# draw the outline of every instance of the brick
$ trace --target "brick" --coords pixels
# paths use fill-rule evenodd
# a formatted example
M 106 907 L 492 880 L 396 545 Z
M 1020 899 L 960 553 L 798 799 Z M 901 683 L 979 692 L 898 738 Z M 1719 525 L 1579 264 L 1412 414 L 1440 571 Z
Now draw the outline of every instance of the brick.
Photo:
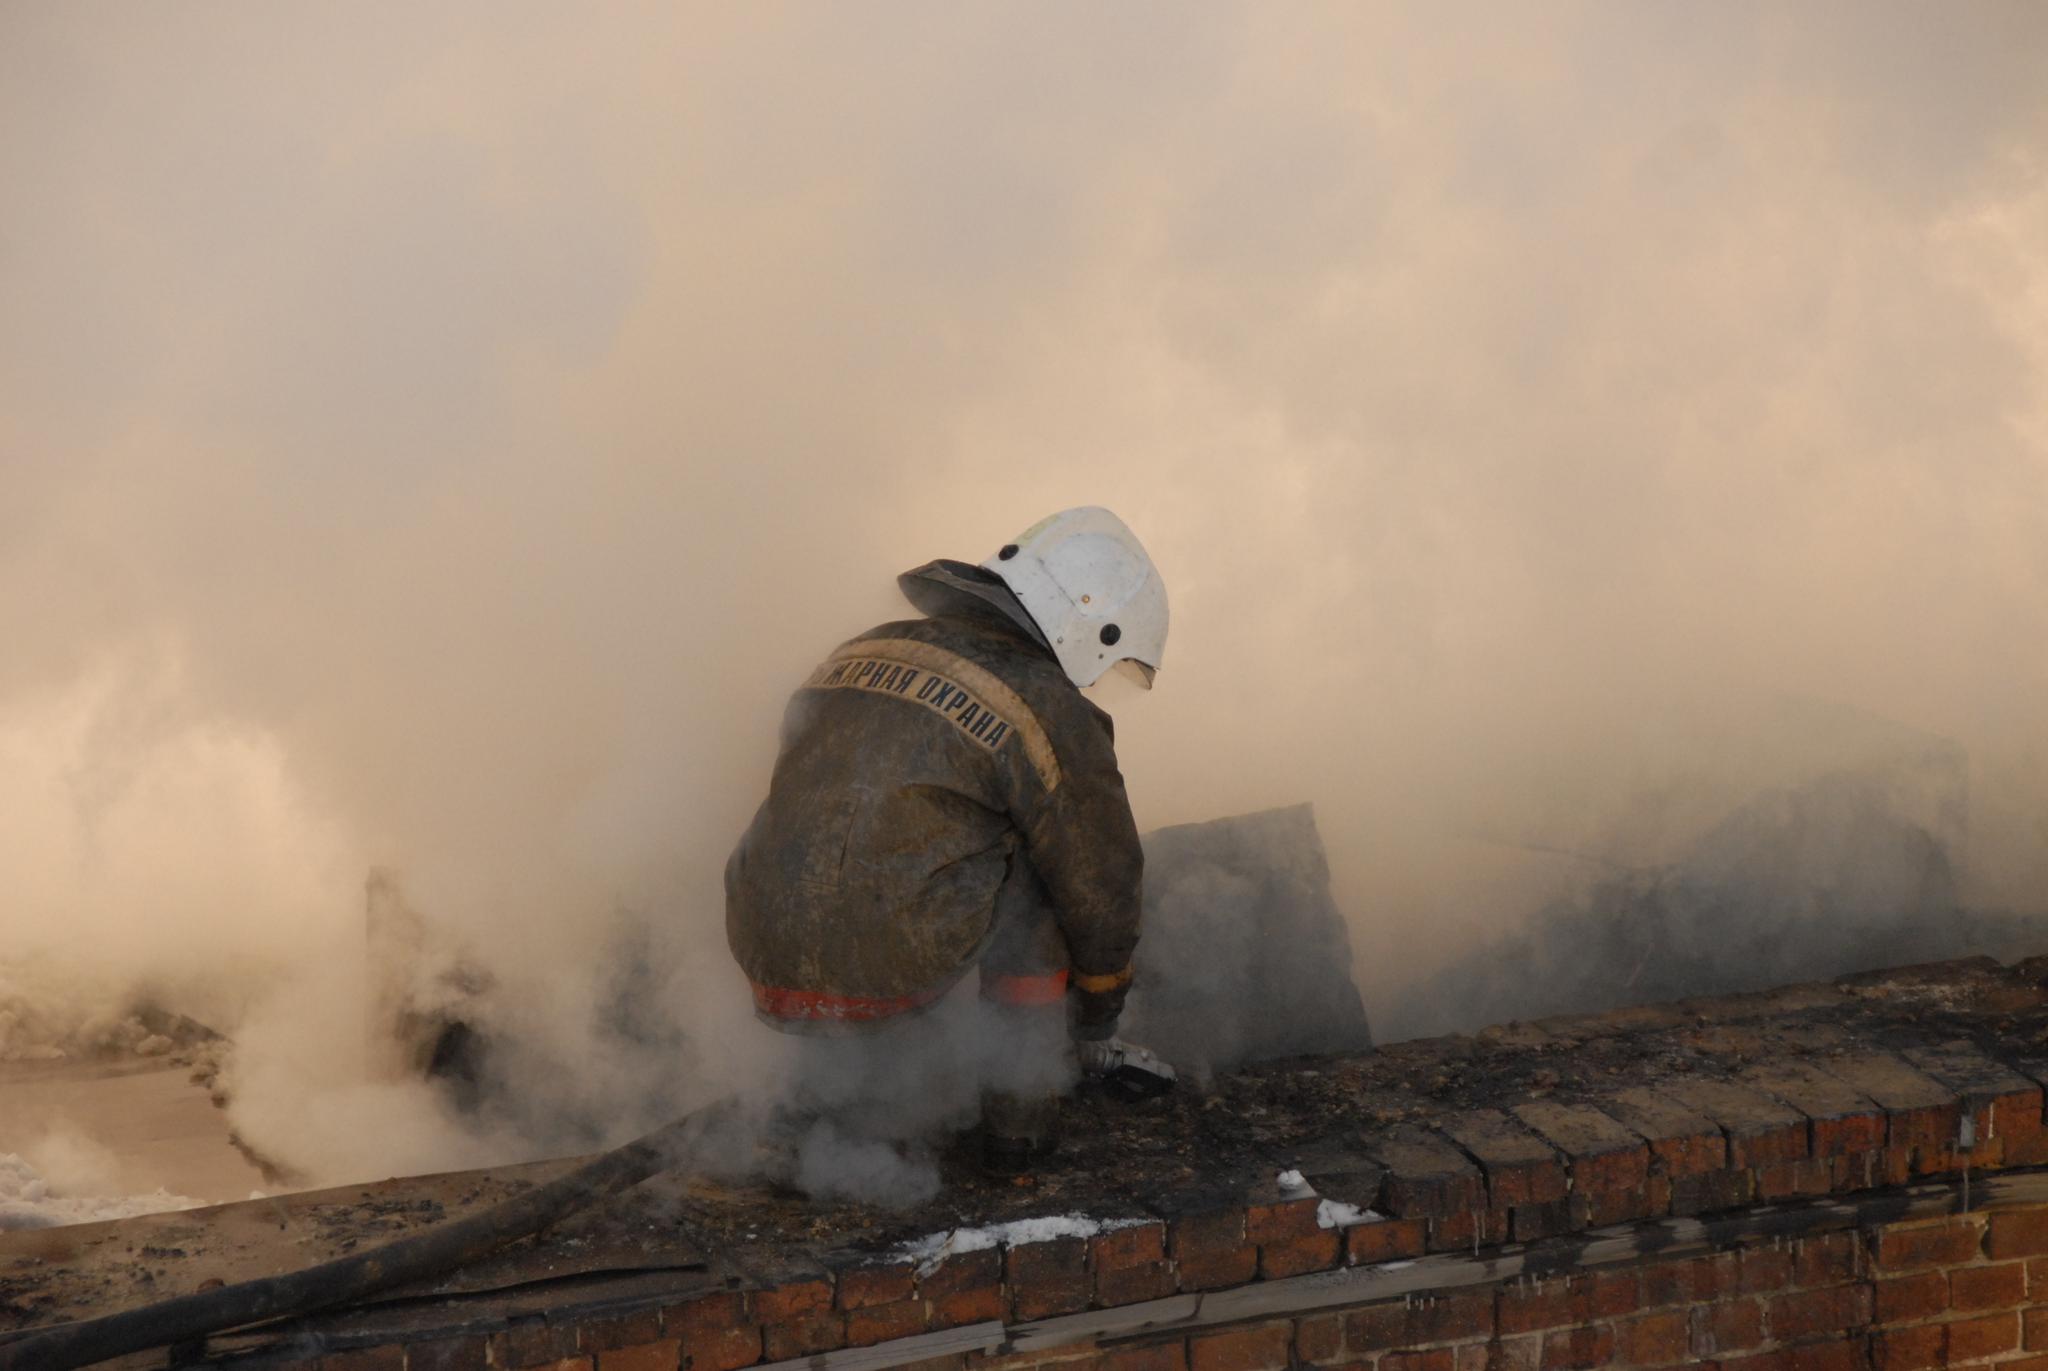
M 1978 1165 L 2001 1165 L 2006 1147 L 2013 1142 L 2029 1143 L 2037 1139 L 2042 1131 L 2043 1090 L 2039 1084 L 1986 1056 L 1968 1042 L 1957 1041 L 1930 1048 L 1908 1048 L 1902 1054 L 1912 1065 L 1961 1094 L 1971 1119 L 1975 1146 L 1962 1148 Z
M 1801 1287 L 1839 1284 L 1856 1279 L 1862 1274 L 1862 1245 L 1858 1233 L 1840 1232 L 1802 1239 L 1794 1247 L 1794 1283 Z
M 1205 1262 L 1224 1259 L 1256 1251 L 1247 1236 L 1245 1210 L 1228 1208 L 1188 1215 L 1173 1219 L 1168 1229 L 1168 1252 L 1178 1263 Z
M 736 1293 L 721 1292 L 663 1308 L 659 1311 L 663 1331 L 666 1335 L 687 1337 L 751 1325 L 753 1321 L 748 1315 L 744 1297 Z
M 1346 1348 L 1343 1316 L 1334 1314 L 1322 1314 L 1298 1319 L 1295 1326 L 1295 1356 L 1299 1362 L 1315 1365 L 1326 1365 L 1344 1360 Z
M 1086 1263 L 1088 1243 L 1082 1238 L 1063 1238 L 1014 1246 L 1006 1251 L 1005 1266 L 1016 1319 L 1028 1321 L 1086 1309 L 1092 1296 L 1092 1284 Z
M 1947 1336 L 1946 1357 L 1951 1364 L 2018 1350 L 2020 1343 L 2021 1324 L 2019 1315 L 2015 1310 L 2002 1313 L 1952 1322 L 1945 1325 Z
M 1983 1236 L 1982 1216 L 1959 1216 L 1922 1224 L 1890 1226 L 1880 1232 L 1876 1252 L 1877 1264 L 1882 1268 L 1895 1270 L 1920 1266 L 1961 1264 L 1976 1258 Z
M 1932 1317 L 1948 1309 L 1948 1287 L 1947 1275 L 1939 1270 L 1877 1281 L 1874 1286 L 1875 1321 L 1882 1324 L 1910 1322 Z
M 1673 1179 L 1670 1208 L 1673 1214 L 1688 1216 L 1748 1207 L 1755 1200 L 1755 1172 L 1745 1169 L 1724 1169 Z
M 1610 1319 L 1636 1313 L 1641 1306 L 1640 1287 L 1637 1273 L 1632 1268 L 1608 1271 L 1588 1271 L 1571 1276 L 1568 1281 L 1568 1289 L 1582 1301 L 1587 1318 Z
M 1259 1274 L 1262 1279 L 1274 1279 L 1331 1269 L 1339 1264 L 1342 1250 L 1342 1235 L 1335 1228 L 1318 1230 L 1292 1240 L 1265 1244 L 1259 1250 Z
M 849 1310 L 898 1302 L 912 1298 L 916 1289 L 914 1265 L 906 1263 L 878 1264 L 847 1267 L 839 1272 L 835 1285 L 835 1302 L 840 1309 Z
M 1205 1259 L 1183 1258 L 1176 1263 L 1179 1276 L 1179 1286 L 1182 1291 L 1196 1291 L 1221 1288 L 1247 1283 L 1256 1277 L 1258 1252 L 1256 1248 L 1245 1247 L 1235 1252 Z
M 1316 1195 L 1278 1199 L 1248 1205 L 1245 1212 L 1245 1235 L 1248 1242 L 1260 1245 L 1284 1241 L 1314 1233 L 1318 1227 L 1317 1216 L 1320 1200 Z
M 1446 1342 L 1491 1335 L 1495 1327 L 1495 1298 L 1491 1290 L 1414 1300 L 1408 1310 L 1406 1341 L 1415 1342 Z
M 1290 1365 L 1291 1325 L 1280 1323 L 1196 1336 L 1189 1339 L 1189 1371 L 1283 1371 Z
M 1432 1349 L 1428 1350 L 1404 1350 L 1387 1353 L 1376 1362 L 1380 1371 L 1456 1371 L 1455 1354 L 1449 1349 Z
M 1830 1171 L 1829 1187 L 1832 1192 L 1843 1193 L 1887 1186 L 1903 1185 L 1910 1177 L 1910 1159 L 1899 1149 L 1875 1149 L 1838 1155 L 1825 1159 Z
M 1002 1321 L 1005 1317 L 1003 1290 L 999 1283 L 965 1290 L 929 1300 L 930 1324 L 935 1330 L 984 1321 Z
M 1946 1365 L 1946 1328 L 1940 1324 L 1912 1328 L 1878 1330 L 1871 1337 L 1871 1358 L 1873 1371 L 1924 1371 Z
M 1582 1292 L 1572 1290 L 1567 1280 L 1554 1280 L 1542 1282 L 1520 1283 L 1503 1287 L 1498 1294 L 1497 1327 L 1502 1335 L 1539 1331 L 1578 1322 L 1585 1316 Z
M 2032 1256 L 2048 1254 L 2048 1207 L 1996 1212 L 1989 1216 L 1989 1230 L 1985 1243 L 1985 1253 L 1995 1259 Z
M 1590 1106 L 1562 1104 L 1548 1099 L 1517 1104 L 1513 1109 L 1514 1116 L 1565 1155 L 1574 1192 L 1587 1195 L 1611 1191 L 1639 1192 L 1648 1173 L 1648 1150 L 1642 1139 L 1632 1130 Z
M 664 1337 L 663 1310 L 650 1308 L 606 1317 L 585 1319 L 578 1323 L 578 1342 L 580 1351 L 595 1352 L 659 1341 Z
M 1864 1340 L 1860 1337 L 1812 1344 L 1785 1349 L 1780 1354 L 1788 1371 L 1863 1371 L 1867 1365 Z
M 1674 1310 L 1630 1319 L 1617 1324 L 1615 1330 L 1618 1351 L 1623 1361 L 1643 1365 L 1687 1362 L 1691 1349 L 1691 1323 L 1688 1311 Z
M 1946 1157 L 1954 1145 L 1962 1104 L 1960 1094 L 1895 1056 L 1867 1053 L 1822 1059 L 1817 1066 L 1874 1100 L 1887 1114 L 1887 1146 L 1904 1150 L 1915 1158 L 1915 1167 L 1924 1175 L 1937 1168 L 1930 1164 Z
M 1793 1277 L 1793 1255 L 1781 1246 L 1748 1248 L 1738 1253 L 1738 1274 L 1736 1288 L 1745 1293 L 1767 1293 L 1790 1288 Z
M 1371 1265 L 1421 1256 L 1426 1250 L 1426 1228 L 1424 1219 L 1407 1219 L 1362 1223 L 1344 1230 L 1347 1263 L 1351 1265 Z
M 1740 1170 L 1771 1162 L 1796 1160 L 1807 1154 L 1808 1122 L 1802 1113 L 1767 1095 L 1734 1082 L 1695 1079 L 1669 1084 L 1662 1089 L 1679 1103 L 1716 1121 L 1727 1140 L 1729 1168 Z
M 1546 1334 L 1543 1341 L 1542 1364 L 1543 1368 L 1590 1368 L 1604 1365 L 1613 1359 L 1615 1348 L 1614 1331 L 1604 1325 L 1566 1329 Z
M 1543 1334 L 1529 1334 L 1520 1337 L 1502 1338 L 1491 1344 L 1487 1371 L 1540 1371 L 1543 1340 Z
M 1756 1168 L 1758 1197 L 1766 1201 L 1776 1201 L 1794 1197 L 1809 1197 L 1825 1195 L 1831 1192 L 1833 1184 L 1832 1158 L 1810 1158 L 1764 1163 Z
M 1644 1202 L 1643 1213 L 1654 1216 L 1661 1216 L 1670 1213 L 1673 1193 L 1673 1181 L 1656 1169 L 1653 1162 L 1651 1172 L 1645 1181 L 1642 1190 Z
M 1356 1354 L 1399 1347 L 1408 1341 L 1409 1309 L 1405 1303 L 1397 1301 L 1366 1306 L 1343 1314 L 1347 1349 Z
M 1376 1351 L 1490 1337 L 1494 1330 L 1495 1297 L 1490 1290 L 1379 1304 L 1344 1313 L 1345 1346 L 1354 1359 Z
M 969 1355 L 970 1364 L 978 1371 L 1038 1371 L 1042 1368 L 1085 1360 L 1095 1355 L 1097 1348 L 1093 1341 L 1081 1341 L 1064 1345 L 1057 1349 L 1001 1354 L 977 1352 Z M 1077 1367 L 1073 1371 L 1085 1371 L 1085 1368 Z
M 1178 1290 L 1177 1270 L 1172 1263 L 1160 1260 L 1134 1266 L 1125 1266 L 1095 1271 L 1095 1304 L 1110 1307 L 1163 1298 Z
M 967 1360 L 964 1354 L 949 1354 L 936 1357 L 922 1359 L 899 1366 L 893 1371 L 965 1371 Z
M 2048 1307 L 2037 1305 L 2023 1310 L 2022 1346 L 2026 1351 L 2037 1351 L 2048 1350 Z
M 833 1303 L 833 1285 L 823 1278 L 787 1284 L 773 1289 L 755 1291 L 750 1298 L 756 1318 L 764 1323 L 788 1321 L 803 1316 L 821 1313 L 830 1309 Z
M 1481 1342 L 1465 1344 L 1452 1349 L 1455 1355 L 1454 1371 L 1493 1371 L 1494 1344 Z
M 1463 1152 L 1428 1130 L 1414 1125 L 1401 1125 L 1367 1144 L 1366 1151 L 1386 1169 L 1382 1192 L 1383 1202 L 1396 1218 L 1442 1218 L 1480 1208 L 1486 1204 L 1484 1181 L 1478 1168 Z
M 537 1318 L 517 1323 L 488 1338 L 487 1361 L 493 1367 L 518 1371 L 522 1368 L 548 1365 L 574 1356 L 577 1351 L 576 1330 L 574 1324 L 553 1324 Z
M 1808 1155 L 1826 1157 L 1873 1150 L 1883 1145 L 1887 1136 L 1887 1115 L 1873 1100 L 1836 1077 L 1801 1061 L 1777 1061 L 1752 1064 L 1737 1075 L 1738 1081 L 1784 1102 L 1808 1117 Z
M 763 1352 L 763 1337 L 760 1327 L 748 1325 L 684 1334 L 680 1341 L 687 1371 L 733 1371 L 760 1362 Z
M 770 1362 L 792 1359 L 832 1350 L 845 1344 L 845 1316 L 832 1311 L 768 1324 L 763 1329 L 764 1356 Z
M 1166 1255 L 1165 1245 L 1166 1225 L 1159 1221 L 1146 1221 L 1112 1229 L 1091 1238 L 1090 1263 L 1096 1270 L 1136 1267 L 1163 1260 Z
M 997 1286 L 1000 1282 L 1002 1266 L 1000 1253 L 992 1248 L 972 1252 L 955 1254 L 919 1279 L 919 1293 L 929 1299 L 938 1299 L 964 1292 L 970 1292 Z
M 1517 1243 L 1530 1243 L 1572 1232 L 1579 1222 L 1574 1207 L 1569 1198 L 1553 1202 L 1514 1206 L 1509 1212 L 1509 1239 Z
M 1741 1252 L 1731 1250 L 1693 1258 L 1696 1267 L 1695 1286 L 1699 1298 L 1705 1299 L 1732 1295 L 1741 1291 Z
M 487 1338 L 478 1336 L 440 1339 L 409 1343 L 405 1350 L 407 1371 L 487 1371 Z
M 1598 1228 L 1636 1221 L 1668 1212 L 1672 1193 L 1668 1183 L 1661 1178 L 1652 1177 L 1637 1185 L 1577 1192 L 1571 1196 L 1573 1228 Z
M 405 1348 L 397 1344 L 376 1347 L 357 1349 L 327 1354 L 318 1361 L 320 1371 L 405 1371 Z
M 921 1299 L 907 1299 L 888 1304 L 865 1305 L 845 1314 L 845 1343 L 849 1346 L 864 1346 L 926 1332 L 929 1314 L 926 1302 Z
M 1436 1122 L 1436 1128 L 1478 1162 L 1485 1180 L 1489 1207 L 1495 1208 L 1561 1202 L 1567 1193 L 1567 1174 L 1563 1156 L 1524 1125 L 1498 1110 L 1481 1109 L 1452 1114 Z
M 2028 1132 L 2005 1134 L 2003 1164 L 2009 1167 L 2032 1167 L 2048 1163 L 2048 1127 Z M 2048 1076 L 2048 1068 L 2037 1072 L 2030 1070 L 2029 1076 L 2037 1081 Z M 2029 1358 L 2014 1364 L 2020 1367 L 2035 1359 Z
M 1770 1299 L 1767 1306 L 1766 1320 L 1770 1335 L 1778 1341 L 1789 1341 L 1862 1327 L 1870 1322 L 1872 1311 L 1871 1288 L 1866 1285 L 1844 1285 L 1835 1287 L 1803 1291 Z
M 595 1371 L 678 1371 L 680 1364 L 680 1345 L 677 1340 L 669 1339 L 633 1347 L 606 1350 L 597 1354 Z
M 1763 1342 L 1763 1307 L 1760 1300 L 1733 1298 L 1699 1306 L 1691 1311 L 1692 1335 L 1692 1350 L 1696 1356 L 1704 1358 L 1756 1348 Z
M 1696 1294 L 1694 1261 L 1685 1258 L 1649 1262 L 1638 1269 L 1642 1308 L 1651 1309 L 1678 1304 L 1691 1304 L 1701 1297 Z
M 1636 1086 L 1597 1100 L 1598 1108 L 1646 1139 L 1654 1167 L 1675 1179 L 1723 1169 L 1728 1165 L 1726 1139 L 1713 1119 L 1680 1103 L 1667 1093 Z
M 1179 1338 L 1171 1341 L 1105 1350 L 1091 1365 L 1091 1371 L 1189 1371 L 1185 1342 Z
M 1320 1197 L 1369 1208 L 1377 1202 L 1385 1169 L 1347 1136 L 1321 1138 L 1301 1146 L 1280 1149 L 1272 1156 L 1277 1165 L 1299 1171 Z
M 1503 1211 L 1480 1208 L 1429 1220 L 1427 1243 L 1429 1251 L 1469 1251 L 1485 1246 L 1502 1244 L 1510 1240 L 1511 1227 L 1508 1214 Z
M 2015 1261 L 1983 1266 L 1962 1267 L 1949 1273 L 1950 1306 L 1960 1312 L 1973 1312 L 2017 1306 L 2024 1301 L 2026 1294 L 2026 1275 L 2024 1263 Z

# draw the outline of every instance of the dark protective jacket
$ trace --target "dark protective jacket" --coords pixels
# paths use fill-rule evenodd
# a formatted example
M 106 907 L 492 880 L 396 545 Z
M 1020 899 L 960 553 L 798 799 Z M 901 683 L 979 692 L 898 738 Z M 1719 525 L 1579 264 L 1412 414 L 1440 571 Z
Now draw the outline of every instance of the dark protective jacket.
M 732 951 L 754 987 L 757 1009 L 772 1022 L 873 1020 L 928 1003 L 954 983 L 989 942 L 998 893 L 1019 862 L 1028 862 L 1053 907 L 1084 1002 L 1083 1021 L 1115 1021 L 1138 932 L 1142 852 L 1114 752 L 1110 717 L 1082 696 L 1019 610 L 1008 617 L 970 594 L 934 594 L 926 573 L 977 572 L 960 564 L 939 563 L 904 576 L 905 587 L 934 617 L 883 624 L 842 645 L 817 667 L 788 704 L 770 792 L 726 865 L 727 927 Z

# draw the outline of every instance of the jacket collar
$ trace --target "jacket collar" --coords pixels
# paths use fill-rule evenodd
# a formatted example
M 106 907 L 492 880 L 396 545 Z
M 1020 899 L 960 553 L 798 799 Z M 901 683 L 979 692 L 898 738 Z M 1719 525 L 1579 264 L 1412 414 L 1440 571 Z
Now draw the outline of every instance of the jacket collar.
M 913 606 L 931 618 L 944 615 L 967 616 L 983 622 L 992 622 L 1050 652 L 1050 643 L 1005 583 L 981 567 L 948 559 L 937 559 L 898 576 L 898 586 Z

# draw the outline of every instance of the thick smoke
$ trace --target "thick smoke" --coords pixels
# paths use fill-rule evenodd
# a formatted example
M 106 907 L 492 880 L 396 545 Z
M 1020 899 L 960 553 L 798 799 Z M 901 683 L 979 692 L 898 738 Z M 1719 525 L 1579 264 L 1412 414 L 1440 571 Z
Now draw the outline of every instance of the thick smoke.
M 1141 531 L 1169 580 L 1176 628 L 1157 692 L 1109 698 L 1143 825 L 1315 801 L 1372 1008 L 1601 870 L 1673 861 L 1755 794 L 1841 768 L 1825 747 L 1806 766 L 1764 725 L 1788 698 L 1888 721 L 1952 749 L 1967 818 L 1943 837 L 1967 904 L 2037 909 L 2048 868 L 2048 180 L 2048 12 L 2012 5 L 1568 6 L 625 8 L 8 8 L 0 30 L 0 778 L 5 945 L 75 967 L 49 984 L 112 980 L 237 1033 L 242 1134 L 314 1180 L 468 1162 L 577 1143 L 617 1099 L 676 1106 L 781 1072 L 722 946 L 718 869 L 764 786 L 784 695 L 830 644 L 894 613 L 892 574 L 936 554 L 977 558 L 1052 508 L 1107 503 Z M 364 1061 L 363 881 L 390 868 L 448 945 L 477 960 L 559 1114 L 479 1139 L 426 1092 L 379 1081 Z M 670 1051 L 605 1027 L 620 920 L 643 927 Z

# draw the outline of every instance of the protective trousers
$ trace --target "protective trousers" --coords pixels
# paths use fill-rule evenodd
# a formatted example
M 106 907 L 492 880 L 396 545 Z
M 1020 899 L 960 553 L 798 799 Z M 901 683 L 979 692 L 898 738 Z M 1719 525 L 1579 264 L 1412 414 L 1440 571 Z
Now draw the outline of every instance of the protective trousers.
M 1067 1084 L 1066 1043 L 1069 953 L 1048 893 L 1025 857 L 1014 856 L 1009 875 L 999 890 L 991 938 L 980 958 L 980 994 L 991 1036 L 982 1076 L 982 1115 L 985 1135 L 992 1146 L 1015 1152 L 1018 1161 L 1050 1152 L 1058 1140 L 1058 1098 Z
M 1058 1099 L 1073 1077 L 1067 1042 L 1068 953 L 1055 913 L 1027 858 L 1017 855 L 999 892 L 988 941 L 978 952 L 979 994 L 971 1000 L 937 989 L 915 1009 L 822 1035 L 809 1021 L 792 1022 L 788 1030 L 802 1035 L 795 1066 L 798 1105 L 806 1114 L 827 1118 L 852 1136 L 903 1141 L 971 1123 L 979 1111 L 987 1136 L 1011 1141 L 1029 1153 L 1042 1154 L 1056 1143 Z

